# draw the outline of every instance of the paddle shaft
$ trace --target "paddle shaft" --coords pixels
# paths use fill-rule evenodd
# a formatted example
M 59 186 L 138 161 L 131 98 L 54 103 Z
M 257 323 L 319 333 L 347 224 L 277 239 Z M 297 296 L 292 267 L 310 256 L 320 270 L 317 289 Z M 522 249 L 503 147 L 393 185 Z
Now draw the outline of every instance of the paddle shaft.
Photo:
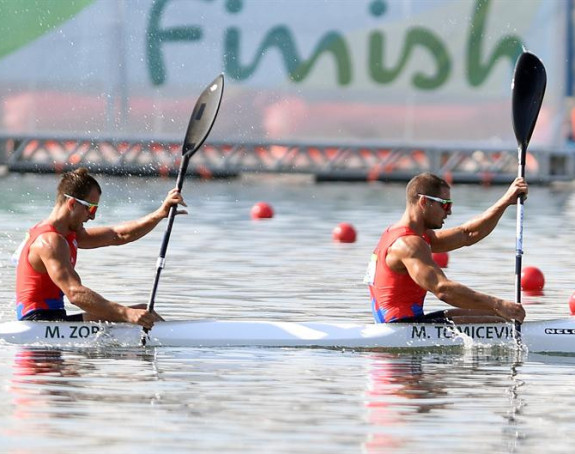
M 524 195 L 518 196 L 517 205 L 516 241 L 515 279 L 515 301 L 520 304 L 521 302 L 521 274 L 522 266 L 523 244 L 523 230 L 524 208 Z M 525 178 L 525 162 L 526 150 L 521 143 L 518 148 L 518 177 Z
M 168 223 L 164 235 L 159 255 L 157 261 L 155 278 L 147 307 L 150 312 L 154 310 L 155 300 L 156 295 L 161 273 L 165 265 L 165 259 L 173 225 L 177 210 L 177 206 L 173 205 L 170 209 L 168 219 Z M 192 152 L 183 156 L 180 165 L 177 178 L 176 187 L 178 191 L 182 191 L 185 176 Z

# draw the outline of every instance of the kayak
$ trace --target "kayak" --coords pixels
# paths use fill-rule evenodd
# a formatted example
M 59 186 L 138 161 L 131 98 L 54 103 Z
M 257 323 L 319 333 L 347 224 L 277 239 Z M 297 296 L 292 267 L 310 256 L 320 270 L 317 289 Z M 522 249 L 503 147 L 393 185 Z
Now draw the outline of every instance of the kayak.
M 273 348 L 294 347 L 312 347 L 336 349 L 344 348 L 377 350 L 394 349 L 415 349 L 460 346 L 486 346 L 525 347 L 532 352 L 575 353 L 575 317 L 525 322 L 522 326 L 520 343 L 516 338 L 516 333 L 512 324 L 469 324 L 463 325 L 441 324 L 363 324 L 332 322 L 225 321 L 209 320 L 183 320 L 158 322 L 148 334 L 145 346 L 156 347 L 269 347 Z M 8 344 L 55 346 L 91 347 L 112 345 L 126 347 L 141 346 L 141 327 L 124 323 L 11 321 L 0 323 L 0 342 Z

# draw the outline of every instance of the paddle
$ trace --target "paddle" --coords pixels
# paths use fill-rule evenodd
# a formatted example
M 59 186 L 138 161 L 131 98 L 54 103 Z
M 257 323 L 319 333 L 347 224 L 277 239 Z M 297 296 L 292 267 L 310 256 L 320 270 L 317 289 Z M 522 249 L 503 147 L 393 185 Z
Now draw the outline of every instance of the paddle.
M 523 52 L 518 59 L 515 67 L 512 85 L 512 107 L 513 127 L 518 146 L 518 176 L 525 178 L 525 162 L 527 148 L 535 126 L 544 96 L 546 85 L 546 72 L 543 64 L 539 58 L 530 52 Z M 516 302 L 521 304 L 521 276 L 523 245 L 524 196 L 519 196 L 517 203 L 516 259 L 515 272 L 515 284 Z M 521 324 L 516 321 L 515 326 L 518 337 L 520 339 Z
M 219 74 L 204 90 L 198 99 L 193 109 L 182 148 L 182 157 L 178 172 L 176 186 L 179 191 L 181 191 L 190 159 L 197 150 L 201 147 L 211 130 L 214 123 L 220 106 L 223 93 L 224 83 L 224 79 L 223 74 Z M 169 213 L 167 226 L 164 236 L 156 266 L 156 273 L 154 282 L 147 307 L 150 312 L 154 310 L 155 298 L 162 269 L 164 268 L 167 248 L 177 210 L 177 206 L 172 206 Z M 146 344 L 146 337 L 148 330 L 144 328 L 142 336 L 142 345 Z

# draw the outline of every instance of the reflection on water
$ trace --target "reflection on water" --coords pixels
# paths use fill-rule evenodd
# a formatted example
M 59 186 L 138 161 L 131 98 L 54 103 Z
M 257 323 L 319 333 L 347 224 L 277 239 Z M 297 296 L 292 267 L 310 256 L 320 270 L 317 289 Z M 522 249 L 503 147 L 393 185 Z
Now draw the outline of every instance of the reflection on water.
M 60 408 L 76 401 L 73 394 L 79 388 L 79 383 L 67 379 L 81 376 L 82 365 L 63 359 L 61 351 L 44 349 L 38 350 L 24 348 L 16 353 L 14 361 L 13 374 L 9 390 L 12 397 L 14 420 L 28 429 L 45 433 L 47 429 L 46 423 L 51 417 L 70 418 L 80 417 L 79 413 L 74 412 L 66 413 L 61 412 Z
M 104 446 L 112 446 L 120 452 L 131 452 L 133 447 L 145 444 L 144 452 L 187 452 L 191 445 L 198 452 L 260 452 L 261 446 L 267 446 L 266 452 L 367 452 L 371 454 L 387 452 L 477 452 L 476 447 L 485 445 L 494 452 L 522 452 L 543 445 L 541 419 L 553 418 L 560 421 L 574 416 L 570 386 L 562 386 L 561 381 L 575 364 L 575 358 L 534 355 L 503 349 L 481 349 L 383 353 L 295 349 L 141 349 L 75 350 L 14 347 L 4 392 L 10 411 L 4 412 L 1 436 L 9 446 L 22 446 L 21 433 L 34 433 L 36 443 L 51 441 L 71 451 L 96 452 Z M 563 399 L 561 413 L 549 413 L 549 399 Z M 163 436 L 157 433 L 158 424 L 162 426 Z
M 373 433 L 365 443 L 366 452 L 378 452 L 387 448 L 400 448 L 409 443 L 405 432 L 410 420 L 409 416 L 410 412 L 423 413 L 428 413 L 433 409 L 444 408 L 446 404 L 438 399 L 446 394 L 440 384 L 430 380 L 425 379 L 421 355 L 408 356 L 379 354 L 370 357 L 371 366 L 366 397 L 366 406 L 368 410 L 368 419 L 373 428 Z
M 429 452 L 429 443 L 437 439 L 438 434 L 450 434 L 451 440 L 443 443 L 460 445 L 463 440 L 470 442 L 488 438 L 498 446 L 499 452 L 513 452 L 522 436 L 520 412 L 523 402 L 521 395 L 522 380 L 518 378 L 518 370 L 524 362 L 520 352 L 489 350 L 485 352 L 478 351 L 455 355 L 446 353 L 374 354 L 369 357 L 371 364 L 368 385 L 365 395 L 372 432 L 364 445 L 366 452 L 375 453 L 393 449 L 399 452 Z M 493 431 L 491 437 L 485 435 Z M 489 427 L 493 423 L 498 425 Z
M 53 418 L 72 419 L 84 416 L 82 412 L 69 411 L 80 401 L 90 401 L 101 402 L 106 400 L 116 403 L 129 400 L 130 395 L 123 390 L 119 395 L 110 395 L 110 393 L 94 393 L 89 381 L 100 376 L 105 372 L 98 362 L 109 363 L 111 358 L 109 354 L 89 349 L 69 352 L 58 349 L 20 347 L 15 353 L 9 390 L 13 398 L 14 418 L 28 427 L 34 422 L 38 423 L 38 430 L 46 429 L 46 422 Z M 122 364 L 122 368 L 114 368 L 114 379 L 129 382 L 134 378 L 134 369 L 130 365 L 137 365 L 139 380 L 152 380 L 149 374 L 142 373 L 142 365 L 153 371 L 154 355 L 144 350 L 134 349 L 123 351 L 115 351 L 112 358 Z M 62 408 L 70 409 L 63 413 Z

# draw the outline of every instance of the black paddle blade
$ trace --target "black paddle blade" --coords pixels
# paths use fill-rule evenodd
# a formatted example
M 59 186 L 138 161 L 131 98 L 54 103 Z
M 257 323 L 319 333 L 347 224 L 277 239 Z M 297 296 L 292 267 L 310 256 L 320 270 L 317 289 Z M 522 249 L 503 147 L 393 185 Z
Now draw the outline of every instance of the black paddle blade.
M 223 93 L 224 83 L 224 77 L 221 73 L 204 90 L 198 99 L 194 107 L 189 123 L 182 149 L 182 155 L 189 158 L 201 147 L 211 130 L 217 115 L 220 106 Z
M 546 87 L 547 80 L 545 67 L 539 58 L 530 52 L 525 52 L 520 55 L 517 61 L 514 73 L 512 85 L 512 104 L 513 126 L 518 145 L 522 151 L 521 162 L 524 162 L 524 154 L 527 148 L 535 126 L 542 103 Z

